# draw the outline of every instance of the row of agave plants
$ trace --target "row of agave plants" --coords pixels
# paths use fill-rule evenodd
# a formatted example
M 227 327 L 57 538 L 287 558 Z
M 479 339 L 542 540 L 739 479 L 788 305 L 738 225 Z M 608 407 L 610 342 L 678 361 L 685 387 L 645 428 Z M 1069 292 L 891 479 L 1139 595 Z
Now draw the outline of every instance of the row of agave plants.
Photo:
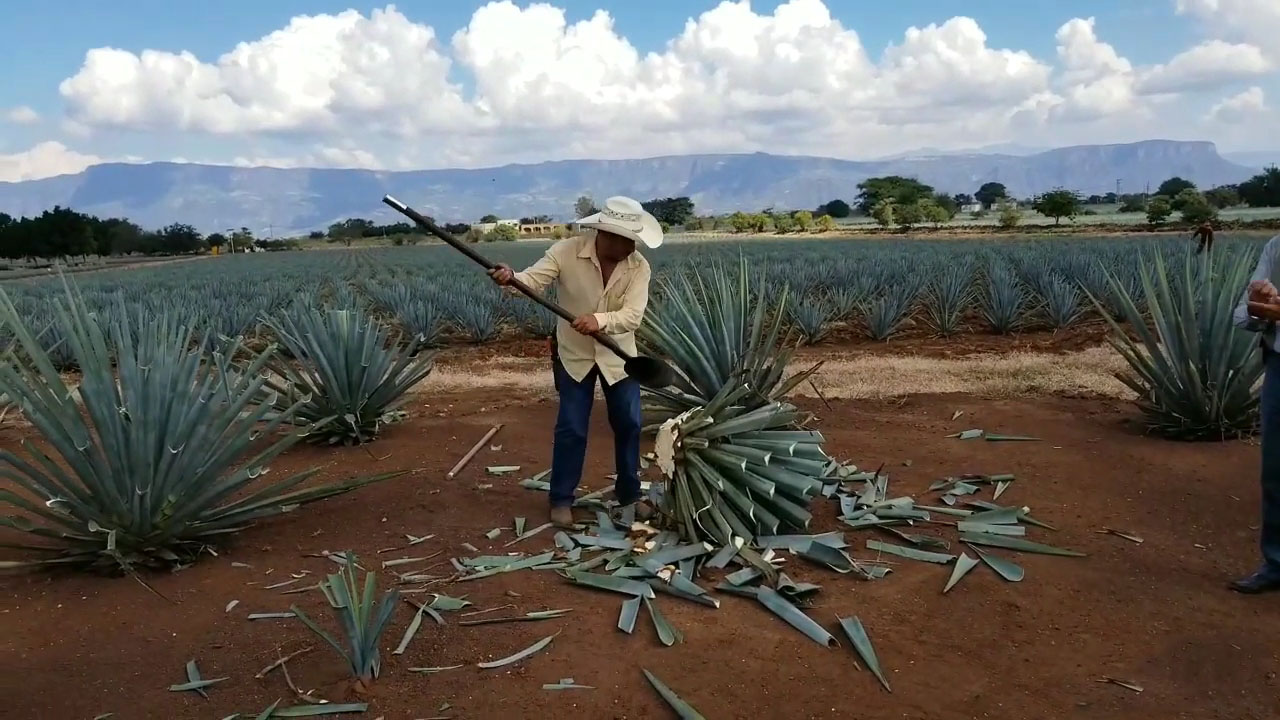
M 941 336 L 974 331 L 1001 334 L 1033 329 L 1062 329 L 1099 316 L 1092 298 L 1114 317 L 1123 314 L 1122 290 L 1142 311 L 1146 296 L 1140 272 L 1158 257 L 1176 265 L 1192 246 L 1175 239 L 1122 238 L 1027 240 L 1019 242 L 959 241 L 771 241 L 674 243 L 650 255 L 658 279 L 680 277 L 715 262 L 736 262 L 741 256 L 759 277 L 759 296 L 779 299 L 781 287 L 789 287 L 791 300 L 784 314 L 804 342 L 817 343 L 844 326 L 878 341 L 888 339 L 913 324 Z M 225 257 L 213 262 L 97 274 L 79 280 L 86 305 L 102 316 L 124 311 L 136 320 L 170 308 L 189 309 L 195 328 L 214 337 L 254 334 L 263 313 L 289 306 L 361 307 L 398 326 L 426 347 L 492 341 L 507 332 L 542 338 L 554 332 L 554 317 L 546 310 L 497 291 L 476 269 L 448 248 L 437 246 Z M 60 368 L 74 367 L 53 317 L 50 299 L 62 291 L 56 281 L 11 286 L 10 293 L 21 316 L 42 331 L 38 338 Z M 517 243 L 486 248 L 495 258 L 519 267 L 534 261 L 544 245 Z M 1257 241 L 1223 238 L 1217 246 L 1256 249 Z M 0 331 L 0 348 L 13 341 L 12 334 Z

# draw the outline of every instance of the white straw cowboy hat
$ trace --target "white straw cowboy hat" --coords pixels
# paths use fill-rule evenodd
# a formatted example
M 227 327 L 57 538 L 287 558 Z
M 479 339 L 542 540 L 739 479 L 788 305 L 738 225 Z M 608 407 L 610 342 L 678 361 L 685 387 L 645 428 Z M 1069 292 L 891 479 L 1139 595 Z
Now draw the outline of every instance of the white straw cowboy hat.
M 663 234 L 660 223 L 635 200 L 624 196 L 614 196 L 607 199 L 601 211 L 576 221 L 581 227 L 590 228 L 615 234 L 643 244 L 650 249 L 661 247 L 663 240 Z

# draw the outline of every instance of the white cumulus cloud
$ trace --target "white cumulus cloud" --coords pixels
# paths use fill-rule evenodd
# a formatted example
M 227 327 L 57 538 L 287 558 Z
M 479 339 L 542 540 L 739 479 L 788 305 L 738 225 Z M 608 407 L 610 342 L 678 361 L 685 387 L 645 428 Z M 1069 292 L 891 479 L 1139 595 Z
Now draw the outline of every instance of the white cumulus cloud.
M 39 113 L 30 107 L 25 105 L 11 108 L 4 112 L 4 117 L 8 122 L 18 125 L 34 125 L 40 121 L 40 117 Z
M 1224 99 L 1213 106 L 1208 113 L 1208 119 L 1230 124 L 1236 124 L 1267 113 L 1268 109 L 1266 104 L 1264 91 L 1260 87 L 1254 86 L 1236 95 Z
M 59 175 L 79 173 L 89 166 L 105 161 L 98 156 L 80 153 L 70 149 L 57 141 L 45 141 L 24 152 L 7 155 L 0 155 L 0 182 L 14 182 L 38 179 Z
M 1262 88 L 1280 63 L 1280 0 L 1176 0 L 1171 10 L 1200 22 L 1208 36 L 1192 48 L 1170 48 L 1167 62 L 1137 66 L 1104 36 L 1114 35 L 1091 18 L 1071 18 L 1057 29 L 1052 57 L 994 45 L 976 19 L 961 16 L 905 30 L 881 52 L 870 52 L 855 28 L 842 23 L 823 0 L 789 0 L 766 12 L 744 0 L 725 0 L 689 18 L 679 32 L 654 50 L 640 51 L 610 13 L 602 9 L 574 21 L 554 3 L 494 0 L 476 9 L 465 26 L 445 38 L 425 20 L 389 6 L 364 14 L 356 10 L 300 16 L 259 39 L 248 38 L 220 56 L 200 58 L 186 51 L 90 49 L 81 67 L 58 87 L 68 109 L 62 123 L 90 148 L 125 130 L 167 134 L 174 155 L 182 138 L 212 138 L 240 163 L 378 168 L 472 166 L 575 157 L 619 158 L 694 152 L 755 151 L 857 157 L 878 156 L 919 147 L 966 147 L 1013 140 L 1034 144 L 1108 141 L 1147 131 L 1162 104 L 1184 102 L 1187 108 L 1224 83 L 1247 81 Z M 1204 111 L 1161 113 L 1191 134 Z

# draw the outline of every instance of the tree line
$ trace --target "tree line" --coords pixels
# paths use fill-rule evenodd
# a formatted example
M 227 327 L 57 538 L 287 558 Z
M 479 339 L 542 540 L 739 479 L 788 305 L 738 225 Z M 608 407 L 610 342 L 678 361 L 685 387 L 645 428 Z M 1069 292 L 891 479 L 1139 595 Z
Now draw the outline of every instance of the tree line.
M 26 260 L 68 257 L 126 255 L 174 255 L 198 253 L 230 243 L 240 247 L 260 243 L 246 227 L 226 234 L 218 233 L 204 235 L 188 224 L 174 223 L 156 230 L 148 230 L 124 218 L 101 218 L 56 205 L 37 216 L 16 218 L 6 213 L 0 213 L 0 258 Z

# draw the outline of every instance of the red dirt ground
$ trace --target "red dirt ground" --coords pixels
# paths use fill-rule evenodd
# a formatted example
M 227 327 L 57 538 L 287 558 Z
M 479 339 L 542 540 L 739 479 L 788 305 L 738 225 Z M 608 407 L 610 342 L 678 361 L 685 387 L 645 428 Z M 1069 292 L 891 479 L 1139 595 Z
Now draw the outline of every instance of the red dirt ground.
M 1256 447 L 1247 443 L 1179 444 L 1141 436 L 1126 406 L 1097 400 L 1038 399 L 1013 402 L 918 396 L 899 403 L 840 402 L 819 420 L 831 452 L 870 468 L 885 461 L 893 492 L 938 504 L 927 484 L 950 474 L 1011 472 L 1019 476 L 1000 501 L 1025 504 L 1060 531 L 1030 529 L 1031 538 L 1089 553 L 1086 559 L 1003 553 L 1027 569 L 1024 582 L 1009 584 L 981 565 L 945 597 L 940 591 L 951 569 L 903 559 L 883 581 L 863 582 L 790 560 L 792 578 L 823 585 L 811 615 L 834 632 L 836 615 L 862 618 L 894 690 L 889 695 L 856 662 L 849 644 L 824 650 L 750 600 L 722 594 L 719 611 L 659 594 L 657 603 L 686 640 L 670 649 L 659 644 L 645 616 L 630 637 L 615 629 L 621 597 L 571 586 L 551 571 L 525 571 L 431 589 L 472 600 L 474 610 L 514 603 L 520 612 L 570 606 L 570 616 L 542 622 L 462 627 L 452 612 L 443 628 L 427 620 L 403 656 L 391 655 L 414 611 L 403 604 L 383 640 L 383 667 L 366 718 L 673 718 L 639 671 L 647 667 L 710 718 L 1017 719 L 1045 718 L 1260 719 L 1280 716 L 1280 664 L 1274 640 L 1280 633 L 1280 607 L 1273 598 L 1232 595 L 1224 583 L 1256 562 Z M 293 449 L 272 475 L 320 464 L 326 479 L 403 468 L 414 472 L 261 524 L 187 570 L 150 579 L 171 605 L 130 580 L 67 574 L 4 577 L 0 624 L 0 704 L 15 718 L 218 718 L 237 711 L 251 717 L 278 698 L 294 701 L 278 670 L 259 681 L 252 676 L 282 653 L 317 646 L 287 665 L 296 683 L 334 701 L 342 700 L 345 670 L 339 658 L 295 620 L 246 621 L 247 613 L 286 610 L 293 601 L 333 629 L 326 602 L 316 593 L 281 595 L 261 587 L 305 568 L 318 575 L 337 566 L 303 554 L 352 548 L 370 566 L 380 559 L 445 552 L 433 562 L 469 555 L 460 542 L 499 552 L 510 531 L 491 544 L 482 534 L 521 515 L 540 525 L 545 497 L 516 483 L 547 465 L 554 401 L 489 393 L 476 398 L 436 398 L 368 449 Z M 597 412 L 586 484 L 597 489 L 612 467 L 604 412 Z M 970 427 L 1042 437 L 1042 442 L 1009 444 L 945 439 L 945 434 Z M 185 680 L 183 664 L 194 657 L 206 678 L 230 676 L 201 697 L 166 689 Z M 444 473 L 493 423 L 506 426 L 460 477 L 446 482 Z M 558 631 L 550 648 L 509 668 L 482 671 L 473 664 L 505 656 Z M 377 549 L 403 544 L 404 533 L 437 537 L 411 549 L 377 555 Z M 854 556 L 869 557 L 864 541 L 879 534 L 846 529 Z M 551 692 L 540 688 L 565 676 L 597 689 Z M 814 532 L 836 528 L 829 503 L 819 501 Z M 1106 525 L 1144 537 L 1142 545 L 1095 532 Z M 522 464 L 516 476 L 486 477 L 485 465 Z M 550 532 L 513 547 L 530 553 L 551 546 Z M 1096 681 L 1104 674 L 1138 683 L 1141 693 Z M 465 665 L 433 676 L 409 673 L 406 667 Z M 0 445 L 13 447 L 19 436 L 12 427 L 0 431 Z M 920 531 L 955 538 L 951 529 L 927 524 Z

